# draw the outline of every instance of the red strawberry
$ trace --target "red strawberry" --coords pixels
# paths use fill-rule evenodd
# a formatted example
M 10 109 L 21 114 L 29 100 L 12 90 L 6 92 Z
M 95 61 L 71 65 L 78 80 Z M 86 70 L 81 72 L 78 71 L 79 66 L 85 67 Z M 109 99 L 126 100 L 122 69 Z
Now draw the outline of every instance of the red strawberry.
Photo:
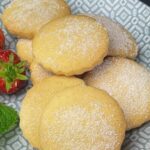
M 0 49 L 3 49 L 5 44 L 5 38 L 2 30 L 0 28 Z
M 0 51 L 0 90 L 2 93 L 11 94 L 16 92 L 20 89 L 24 87 L 26 83 L 27 78 L 28 79 L 26 75 L 25 76 L 25 72 L 26 66 L 25 68 L 25 63 L 24 61 L 20 61 L 19 57 L 15 53 L 10 50 L 2 50 L 4 51 Z

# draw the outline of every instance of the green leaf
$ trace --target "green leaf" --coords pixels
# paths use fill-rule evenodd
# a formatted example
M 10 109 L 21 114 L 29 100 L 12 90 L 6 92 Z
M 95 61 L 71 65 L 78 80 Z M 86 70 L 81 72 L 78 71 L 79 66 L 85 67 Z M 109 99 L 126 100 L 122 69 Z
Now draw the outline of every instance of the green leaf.
M 3 67 L 3 63 L 4 64 L 0 59 L 0 68 Z
M 19 68 L 21 69 L 17 69 L 16 72 L 21 73 L 25 72 L 25 68 Z
M 19 118 L 18 114 L 14 109 L 9 107 L 5 105 L 0 103 L 0 134 L 6 133 L 8 131 L 15 127 L 18 122 Z
M 9 62 L 12 63 L 14 62 L 14 55 L 11 53 L 9 56 Z
M 8 92 L 11 87 L 11 82 L 6 81 L 6 89 Z
M 19 75 L 18 73 L 16 78 L 20 80 L 28 80 L 28 77 L 24 75 L 20 74 Z
M 28 77 L 24 75 L 24 73 L 26 69 L 26 63 L 27 65 L 26 61 L 22 61 L 17 64 L 15 64 L 13 63 L 14 59 L 14 55 L 12 54 L 10 54 L 9 57 L 9 62 L 5 62 L 0 64 L 0 77 L 4 79 L 5 80 L 6 88 L 6 89 L 8 92 L 11 87 L 13 83 L 16 79 L 23 80 L 28 80 Z
M 22 61 L 19 63 L 15 65 L 19 68 L 25 67 L 27 63 L 26 61 Z
M 0 71 L 0 77 L 3 78 L 6 76 L 5 73 L 6 72 Z

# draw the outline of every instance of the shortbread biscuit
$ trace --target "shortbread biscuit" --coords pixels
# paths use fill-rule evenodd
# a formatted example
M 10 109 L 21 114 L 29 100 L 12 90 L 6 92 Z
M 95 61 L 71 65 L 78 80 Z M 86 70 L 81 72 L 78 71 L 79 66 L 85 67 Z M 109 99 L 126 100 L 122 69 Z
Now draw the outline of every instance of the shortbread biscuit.
M 69 16 L 59 19 L 58 19 L 49 23 L 43 27 L 41 29 L 38 33 L 33 40 L 33 53 L 38 63 L 42 64 L 45 69 L 59 75 L 64 75 L 68 76 L 81 74 L 91 69 L 102 62 L 104 57 L 107 55 L 109 41 L 107 32 L 105 28 L 97 23 L 95 19 L 87 16 L 75 16 L 71 15 L 73 16 Z
M 105 16 L 100 16 L 92 15 L 97 21 L 99 23 L 105 27 L 108 31 L 110 41 L 108 55 L 111 56 L 117 56 L 126 57 L 134 59 L 137 56 L 138 52 L 138 47 L 135 40 L 129 31 L 128 31 L 120 24 L 111 20 L 111 19 Z
M 24 39 L 19 39 L 16 46 L 18 56 L 23 60 L 28 62 L 30 66 L 30 64 L 31 64 L 33 59 L 32 48 L 32 40 Z
M 84 79 L 88 85 L 93 86 L 97 88 L 102 89 L 106 91 L 113 97 L 117 100 L 123 110 L 124 111 L 127 122 L 127 130 L 138 127 L 144 123 L 150 120 L 150 73 L 145 68 L 134 61 L 126 58 L 114 57 L 110 57 L 105 60 L 103 64 L 98 66 L 92 71 L 86 74 Z
M 32 38 L 41 27 L 50 21 L 51 21 L 58 18 L 66 16 L 71 14 L 71 12 L 67 4 L 64 0 L 15 0 L 10 3 L 10 4 L 4 11 L 2 16 L 2 20 L 5 26 L 8 30 L 9 32 L 18 37 L 25 38 Z
M 20 116 L 20 126 L 22 130 L 23 134 L 32 145 L 37 148 L 40 148 L 39 135 L 39 129 L 40 121 L 42 114 L 45 109 L 45 108 L 51 100 L 54 95 L 58 92 L 66 88 L 72 87 L 73 86 L 84 85 L 84 84 L 83 80 L 71 77 L 70 78 L 64 77 L 60 77 L 54 76 L 45 79 L 41 82 L 30 89 L 24 99 L 21 107 Z
M 52 73 L 47 71 L 39 64 L 34 60 L 31 64 L 30 68 L 31 76 L 31 80 L 33 84 L 33 85 L 37 84 L 44 79 L 53 75 Z
M 49 104 L 46 108 L 41 121 L 40 136 L 41 142 L 41 146 L 43 150 L 75 150 L 120 150 L 125 134 L 126 124 L 125 120 L 124 115 L 117 102 L 105 92 L 101 90 L 95 88 L 84 86 L 80 86 L 76 87 L 69 88 L 64 90 L 54 96 Z

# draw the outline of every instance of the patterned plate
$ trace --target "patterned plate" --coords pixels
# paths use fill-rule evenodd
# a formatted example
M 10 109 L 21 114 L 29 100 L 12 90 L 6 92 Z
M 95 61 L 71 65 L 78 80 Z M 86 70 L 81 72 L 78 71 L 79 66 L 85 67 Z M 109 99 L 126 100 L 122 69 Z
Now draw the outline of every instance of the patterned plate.
M 138 61 L 143 64 L 150 69 L 150 8 L 137 0 L 66 0 L 71 8 L 73 13 L 90 13 L 98 15 L 101 14 L 105 15 L 121 23 L 124 27 L 130 31 L 135 38 L 138 44 L 140 51 L 137 60 Z M 139 128 L 131 131 L 126 134 L 126 138 L 124 142 L 122 150 L 150 150 L 150 123 L 146 123 L 146 124 Z M 34 150 L 29 144 L 23 137 L 19 127 L 17 127 L 5 135 L 0 136 L 0 150 Z M 26 93 L 27 89 L 31 87 L 31 83 L 25 89 L 14 95 L 9 96 L 5 95 L 0 95 L 0 102 L 3 102 L 19 111 L 20 105 L 22 100 Z M 0 27 L 2 27 L 5 33 L 6 39 L 6 48 L 10 48 L 15 49 L 17 39 L 11 36 L 5 29 L 1 21 L 0 22 Z M 0 0 L 0 13 L 2 13 L 6 6 L 9 4 L 11 0 Z

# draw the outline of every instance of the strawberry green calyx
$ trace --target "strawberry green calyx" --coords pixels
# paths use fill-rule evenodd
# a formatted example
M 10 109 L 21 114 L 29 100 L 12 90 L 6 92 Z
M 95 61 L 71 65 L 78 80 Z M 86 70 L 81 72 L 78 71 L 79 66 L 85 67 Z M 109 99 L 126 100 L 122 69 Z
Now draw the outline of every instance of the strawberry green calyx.
M 14 56 L 15 55 L 11 54 L 9 56 L 9 61 L 7 62 L 0 61 L 0 78 L 2 78 L 5 82 L 7 92 L 10 88 L 11 88 L 12 84 L 15 80 L 28 80 L 28 77 L 24 75 L 25 69 L 26 69 L 25 65 L 26 67 L 26 63 L 27 62 L 23 61 L 18 62 L 20 63 L 14 64 Z

